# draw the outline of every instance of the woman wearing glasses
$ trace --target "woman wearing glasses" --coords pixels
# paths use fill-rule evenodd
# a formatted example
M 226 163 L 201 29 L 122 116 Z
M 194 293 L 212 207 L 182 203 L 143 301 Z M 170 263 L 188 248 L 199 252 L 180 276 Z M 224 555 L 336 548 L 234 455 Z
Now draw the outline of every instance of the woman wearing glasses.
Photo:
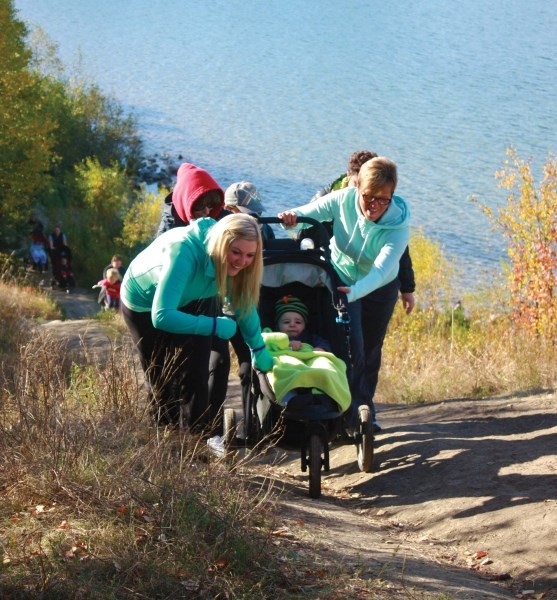
M 397 169 L 395 163 L 384 157 L 375 157 L 363 164 L 358 174 L 356 187 L 348 187 L 332 192 L 305 205 L 278 215 L 286 227 L 296 226 L 298 216 L 310 217 L 322 222 L 332 222 L 333 237 L 330 242 L 332 263 L 341 280 L 347 284 L 338 289 L 346 293 L 349 304 L 348 309 L 351 319 L 351 331 L 350 336 L 352 365 L 350 379 L 352 402 L 351 419 L 348 429 L 355 426 L 358 406 L 362 404 L 371 406 L 373 422 L 377 423 L 372 399 L 374 387 L 370 375 L 374 370 L 372 363 L 376 358 L 370 347 L 373 333 L 370 327 L 374 317 L 370 313 L 370 293 L 396 280 L 399 268 L 399 261 L 409 242 L 409 229 L 410 211 L 404 199 L 394 194 L 397 183 Z M 396 302 L 395 294 L 392 309 Z

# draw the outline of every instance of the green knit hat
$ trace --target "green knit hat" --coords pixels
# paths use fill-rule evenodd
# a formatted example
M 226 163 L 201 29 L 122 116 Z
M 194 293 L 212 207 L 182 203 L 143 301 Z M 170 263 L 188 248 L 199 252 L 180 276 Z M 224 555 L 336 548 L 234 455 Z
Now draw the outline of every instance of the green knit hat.
M 294 312 L 299 314 L 303 317 L 305 322 L 307 323 L 308 317 L 308 308 L 300 299 L 289 294 L 288 296 L 284 296 L 277 301 L 275 305 L 275 319 L 277 323 L 281 316 L 286 312 Z

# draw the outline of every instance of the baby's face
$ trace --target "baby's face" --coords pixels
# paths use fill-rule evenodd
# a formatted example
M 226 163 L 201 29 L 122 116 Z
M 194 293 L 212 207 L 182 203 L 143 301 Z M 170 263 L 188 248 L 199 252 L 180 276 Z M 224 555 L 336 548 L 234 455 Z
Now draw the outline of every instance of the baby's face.
M 299 313 L 293 312 L 284 312 L 278 320 L 278 327 L 279 331 L 287 334 L 291 338 L 297 337 L 305 330 L 305 320 Z

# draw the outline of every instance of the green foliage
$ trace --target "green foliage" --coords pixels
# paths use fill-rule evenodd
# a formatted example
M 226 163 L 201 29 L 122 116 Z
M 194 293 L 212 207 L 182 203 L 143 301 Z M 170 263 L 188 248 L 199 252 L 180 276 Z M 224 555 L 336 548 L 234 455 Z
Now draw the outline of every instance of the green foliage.
M 76 168 L 75 191 L 75 200 L 71 200 L 65 212 L 56 213 L 58 220 L 67 224 L 65 228 L 74 256 L 74 264 L 77 264 L 81 279 L 96 282 L 103 268 L 116 250 L 113 245 L 122 228 L 123 219 L 131 200 L 130 182 L 123 168 L 115 163 L 108 167 L 102 166 L 96 158 L 89 158 Z
M 162 187 L 157 193 L 148 192 L 143 187 L 138 198 L 124 218 L 124 223 L 121 236 L 118 242 L 120 245 L 129 249 L 129 254 L 134 256 L 147 246 L 155 237 L 159 226 L 161 214 L 161 208 L 163 205 L 165 197 L 169 191 Z
M 495 211 L 486 206 L 481 206 L 496 228 L 500 230 L 509 243 L 507 248 L 510 264 L 506 272 L 508 287 L 510 294 L 509 303 L 514 321 L 547 339 L 554 339 L 557 331 L 557 158 L 549 159 L 543 167 L 543 180 L 537 186 L 532 175 L 531 164 L 520 159 L 513 149 L 508 149 L 508 156 L 503 169 L 496 173 L 501 188 L 508 190 L 507 205 Z
M 121 234 L 123 218 L 130 204 L 131 190 L 138 187 L 138 175 L 145 164 L 134 118 L 126 115 L 117 102 L 101 93 L 98 87 L 67 78 L 56 54 L 56 48 L 39 29 L 35 32 L 32 42 L 33 52 L 26 44 L 27 29 L 24 24 L 16 19 L 12 0 L 0 0 L 0 90 L 3 104 L 0 119 L 0 248 L 7 250 L 20 249 L 25 252 L 28 244 L 27 235 L 21 236 L 22 231 L 28 230 L 27 222 L 32 217 L 40 219 L 49 231 L 58 223 L 66 233 L 74 254 L 74 266 L 78 280 L 97 279 L 101 270 L 113 253 L 120 250 L 113 245 Z
M 2 108 L 0 112 L 0 234 L 4 247 L 14 247 L 15 232 L 29 217 L 35 194 L 49 186 L 49 178 L 47 173 L 55 158 L 54 143 L 55 124 L 48 110 L 48 97 L 41 78 L 29 69 L 30 52 L 25 45 L 26 28 L 22 22 L 16 19 L 12 0 L 0 0 L 0 95 L 2 99 Z

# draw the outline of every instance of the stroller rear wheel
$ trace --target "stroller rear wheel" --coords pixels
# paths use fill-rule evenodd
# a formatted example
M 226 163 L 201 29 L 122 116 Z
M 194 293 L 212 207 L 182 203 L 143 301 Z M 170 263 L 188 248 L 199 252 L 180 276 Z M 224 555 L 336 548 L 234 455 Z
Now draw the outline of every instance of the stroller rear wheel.
M 321 473 L 323 461 L 322 460 L 323 444 L 321 436 L 318 433 L 314 433 L 310 435 L 308 451 L 309 449 L 309 493 L 310 497 L 316 499 L 321 496 Z
M 368 473 L 372 471 L 374 454 L 374 449 L 373 445 L 374 439 L 373 432 L 373 428 L 370 408 L 364 404 L 358 407 L 358 415 L 360 431 L 360 435 L 357 444 L 357 448 L 358 466 L 360 471 Z

